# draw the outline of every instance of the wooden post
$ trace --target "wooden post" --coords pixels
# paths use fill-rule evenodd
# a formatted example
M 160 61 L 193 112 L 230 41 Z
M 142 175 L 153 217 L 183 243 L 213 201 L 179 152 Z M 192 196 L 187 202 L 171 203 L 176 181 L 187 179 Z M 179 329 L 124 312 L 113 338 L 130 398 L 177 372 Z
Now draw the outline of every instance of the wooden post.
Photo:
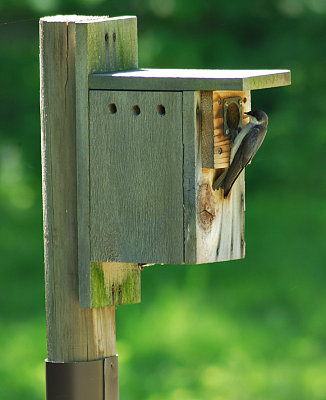
M 76 93 L 84 93 L 84 111 L 87 115 L 88 82 L 88 73 L 111 71 L 119 68 L 121 60 L 122 67 L 127 68 L 137 59 L 137 47 L 130 62 L 109 51 L 108 36 L 119 19 L 71 16 L 58 16 L 41 19 L 40 24 L 41 113 L 42 147 L 42 168 L 44 227 L 46 300 L 48 363 L 70 363 L 103 359 L 103 371 L 106 369 L 104 359 L 116 355 L 115 307 L 81 308 L 79 303 L 78 254 L 83 254 L 78 250 L 77 183 L 76 138 Z M 92 36 L 92 43 L 87 43 L 92 52 L 93 59 L 86 58 L 85 68 L 79 64 L 76 49 L 84 46 L 82 34 L 77 39 L 76 32 L 78 30 Z M 108 382 L 104 382 L 106 387 L 105 398 L 118 399 L 117 385 L 113 385 L 113 394 L 108 393 Z M 136 17 L 123 17 L 122 21 L 130 20 L 131 25 L 136 26 Z M 103 400 L 104 388 L 93 398 Z M 116 368 L 116 362 L 111 362 L 111 368 Z M 78 80 L 82 74 L 85 82 Z M 111 371 L 108 377 L 116 376 Z M 54 396 L 48 393 L 48 400 Z M 85 394 L 78 399 L 84 399 Z M 91 27 L 88 31 L 88 23 Z

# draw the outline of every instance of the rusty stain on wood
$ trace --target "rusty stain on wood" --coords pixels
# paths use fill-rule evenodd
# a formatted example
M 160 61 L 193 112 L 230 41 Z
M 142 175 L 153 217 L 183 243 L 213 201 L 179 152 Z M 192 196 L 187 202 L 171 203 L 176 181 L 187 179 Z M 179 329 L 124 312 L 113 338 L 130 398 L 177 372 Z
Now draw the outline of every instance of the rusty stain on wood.
M 199 186 L 198 193 L 198 206 L 197 210 L 198 214 L 198 218 L 201 226 L 204 230 L 210 229 L 218 211 L 216 202 L 217 198 L 210 184 L 204 183 Z

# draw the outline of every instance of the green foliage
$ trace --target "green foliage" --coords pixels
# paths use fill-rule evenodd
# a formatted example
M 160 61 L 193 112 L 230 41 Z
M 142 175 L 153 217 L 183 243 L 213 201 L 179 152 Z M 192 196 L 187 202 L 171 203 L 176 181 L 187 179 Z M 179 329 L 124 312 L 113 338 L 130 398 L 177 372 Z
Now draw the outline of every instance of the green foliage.
M 248 257 L 242 261 L 194 267 L 156 266 L 144 271 L 142 278 L 142 304 L 120 307 L 117 312 L 118 350 L 120 354 L 121 398 L 127 399 L 215 399 L 316 400 L 325 398 L 325 359 L 326 322 L 324 240 L 326 235 L 325 182 L 326 115 L 324 98 L 326 91 L 326 53 L 324 47 L 326 8 L 324 0 L 187 1 L 183 0 L 106 1 L 102 0 L 17 0 L 1 3 L 0 43 L 1 59 L 0 120 L 0 253 L 1 257 L 0 368 L 0 397 L 8 400 L 44 398 L 45 325 L 43 283 L 39 104 L 38 17 L 48 14 L 138 15 L 140 66 L 168 68 L 291 68 L 293 83 L 291 87 L 252 92 L 252 107 L 264 109 L 270 117 L 269 131 L 265 142 L 246 174 L 247 190 L 246 236 Z

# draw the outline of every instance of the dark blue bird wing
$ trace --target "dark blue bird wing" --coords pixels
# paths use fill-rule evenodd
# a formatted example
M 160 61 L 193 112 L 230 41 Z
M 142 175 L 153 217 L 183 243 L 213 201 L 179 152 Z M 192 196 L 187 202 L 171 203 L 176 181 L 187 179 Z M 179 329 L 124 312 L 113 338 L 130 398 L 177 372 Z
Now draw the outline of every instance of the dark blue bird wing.
M 248 165 L 258 150 L 262 143 L 265 137 L 266 133 L 266 129 L 260 126 L 254 126 L 242 141 L 227 172 L 224 182 L 224 197 L 226 198 L 236 180 L 245 167 Z

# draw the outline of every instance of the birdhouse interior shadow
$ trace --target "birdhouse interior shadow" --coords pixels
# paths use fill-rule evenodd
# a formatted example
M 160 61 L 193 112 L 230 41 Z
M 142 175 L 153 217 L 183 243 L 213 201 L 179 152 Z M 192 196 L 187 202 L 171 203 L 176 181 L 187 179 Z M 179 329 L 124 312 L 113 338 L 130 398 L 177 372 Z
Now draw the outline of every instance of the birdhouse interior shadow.
M 240 120 L 240 113 L 238 105 L 234 102 L 232 102 L 232 103 L 228 105 L 226 113 L 226 123 L 228 128 L 230 132 L 229 133 L 231 140 L 233 140 L 235 135 L 238 133 L 239 126 Z

